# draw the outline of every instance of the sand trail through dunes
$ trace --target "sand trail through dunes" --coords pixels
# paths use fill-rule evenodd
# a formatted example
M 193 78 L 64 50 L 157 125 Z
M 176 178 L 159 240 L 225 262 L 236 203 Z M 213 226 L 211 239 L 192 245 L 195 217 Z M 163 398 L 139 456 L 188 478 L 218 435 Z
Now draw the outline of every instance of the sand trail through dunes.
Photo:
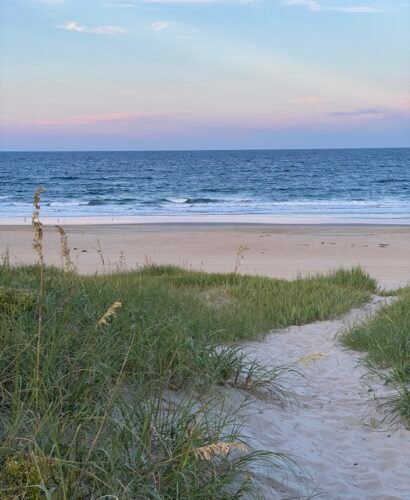
M 363 376 L 367 373 L 366 368 L 360 364 L 360 355 L 341 346 L 336 337 L 348 325 L 365 319 L 376 311 L 387 299 L 375 297 L 372 303 L 360 309 L 353 310 L 341 319 L 293 327 L 269 335 L 264 342 L 252 342 L 244 345 L 244 350 L 250 357 L 255 358 L 270 366 L 286 363 L 295 363 L 303 370 L 305 377 L 294 374 L 287 374 L 287 383 L 296 397 L 296 403 L 284 407 L 254 398 L 252 402 L 252 413 L 248 418 L 244 433 L 253 448 L 286 453 L 298 463 L 296 473 L 258 468 L 255 473 L 266 498 L 278 499 L 293 498 L 323 498 L 331 500 L 396 499 L 410 499 L 410 431 L 403 429 L 392 429 L 380 420 L 382 416 Z

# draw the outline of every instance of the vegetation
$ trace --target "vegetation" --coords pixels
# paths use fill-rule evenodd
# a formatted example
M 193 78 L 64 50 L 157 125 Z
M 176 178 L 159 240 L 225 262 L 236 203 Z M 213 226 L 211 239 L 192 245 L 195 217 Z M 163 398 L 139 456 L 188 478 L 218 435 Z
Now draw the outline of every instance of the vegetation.
M 40 271 L 38 266 L 14 267 L 5 265 L 0 268 L 0 351 L 1 426 L 0 431 L 0 486 L 5 499 L 23 495 L 27 498 L 94 498 L 104 495 L 116 495 L 122 498 L 224 498 L 240 496 L 251 483 L 246 472 L 248 463 L 256 458 L 268 459 L 267 455 L 250 452 L 240 438 L 239 416 L 225 411 L 209 390 L 220 383 L 247 390 L 268 389 L 274 397 L 280 394 L 277 379 L 281 368 L 268 369 L 246 359 L 234 342 L 267 333 L 270 329 L 334 316 L 366 301 L 376 284 L 358 269 L 289 282 L 234 274 L 209 274 L 168 267 L 149 266 L 139 271 L 97 276 L 82 276 L 48 267 Z M 271 455 L 270 464 L 277 463 Z
M 141 270 L 98 276 L 78 276 L 73 267 L 64 230 L 60 227 L 62 270 L 45 267 L 43 255 L 43 230 L 39 217 L 41 189 L 35 194 L 33 215 L 34 247 L 38 257 L 38 266 L 10 267 L 8 255 L 0 267 L 0 490 L 4 499 L 74 499 L 95 498 L 200 499 L 239 498 L 253 486 L 248 466 L 255 460 L 265 460 L 271 467 L 281 463 L 281 455 L 250 451 L 241 438 L 241 413 L 226 409 L 215 388 L 221 384 L 249 391 L 267 390 L 273 397 L 284 397 L 278 378 L 284 367 L 264 367 L 247 359 L 238 347 L 238 341 L 262 335 L 271 329 L 335 316 L 368 300 L 376 284 L 358 268 L 290 282 L 236 274 L 238 261 L 233 274 L 210 274 L 188 271 L 172 267 L 148 266 Z
M 410 428 L 410 287 L 401 289 L 397 294 L 398 298 L 393 304 L 384 306 L 372 320 L 365 324 L 356 327 L 347 332 L 343 338 L 344 344 L 353 349 L 367 352 L 367 360 L 373 369 L 376 369 L 383 378 L 386 384 L 394 388 L 397 394 L 388 404 L 389 414 L 395 419 L 399 418 L 403 420 L 407 427 Z

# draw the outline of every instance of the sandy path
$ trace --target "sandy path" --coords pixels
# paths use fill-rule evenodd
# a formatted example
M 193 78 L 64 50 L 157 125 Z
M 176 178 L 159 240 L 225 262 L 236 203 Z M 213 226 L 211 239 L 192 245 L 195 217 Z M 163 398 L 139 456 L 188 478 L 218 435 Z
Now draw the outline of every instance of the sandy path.
M 259 469 L 257 474 L 263 486 L 264 493 L 268 499 L 302 498 L 317 493 L 319 497 L 333 500 L 394 499 L 410 499 L 410 430 L 389 430 L 387 424 L 380 423 L 380 414 L 371 400 L 368 389 L 360 379 L 367 371 L 358 363 L 360 356 L 356 353 L 343 349 L 334 337 L 348 324 L 364 319 L 379 307 L 384 300 L 376 297 L 371 305 L 352 311 L 342 319 L 289 328 L 271 335 L 263 342 L 254 342 L 245 344 L 245 352 L 271 366 L 283 363 L 294 363 L 310 354 L 319 352 L 323 355 L 314 361 L 299 362 L 299 366 L 304 369 L 307 378 L 286 375 L 287 382 L 296 396 L 297 404 L 291 407 L 282 408 L 277 405 L 259 400 L 253 402 L 254 413 L 249 417 L 245 431 L 249 443 L 256 449 L 266 449 L 283 452 L 294 458 L 301 468 L 295 476 L 290 473 L 275 470 Z M 379 420 L 377 425 L 370 425 L 376 416 Z

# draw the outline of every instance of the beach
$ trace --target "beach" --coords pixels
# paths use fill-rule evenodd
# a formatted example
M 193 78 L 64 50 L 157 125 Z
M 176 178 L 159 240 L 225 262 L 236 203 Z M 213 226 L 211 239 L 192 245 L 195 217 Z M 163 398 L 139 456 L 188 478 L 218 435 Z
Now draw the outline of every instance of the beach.
M 342 267 L 348 268 L 359 265 L 386 288 L 396 288 L 410 282 L 410 226 L 315 223 L 311 220 L 308 224 L 269 223 L 267 218 L 259 216 L 235 222 L 235 218 L 210 217 L 206 218 L 190 217 L 161 218 L 141 217 L 137 223 L 119 217 L 113 224 L 105 218 L 90 218 L 45 219 L 44 239 L 45 257 L 47 264 L 60 265 L 60 240 L 55 224 L 59 223 L 66 231 L 72 259 L 80 273 L 88 273 L 115 271 L 120 266 L 130 269 L 142 266 L 148 262 L 158 264 L 172 264 L 190 269 L 218 272 L 233 272 L 238 260 L 238 273 L 292 279 L 320 272 L 326 272 Z M 8 252 L 12 263 L 31 263 L 35 261 L 35 254 L 31 246 L 32 232 L 29 220 L 3 219 L 0 223 L 0 253 Z
M 410 128 L 408 42 L 409 2 L 320 0 L 113 0 L 105 3 L 74 0 L 2 1 L 0 12 L 2 58 L 0 136 L 0 500 L 37 499 L 276 500 L 410 500 Z

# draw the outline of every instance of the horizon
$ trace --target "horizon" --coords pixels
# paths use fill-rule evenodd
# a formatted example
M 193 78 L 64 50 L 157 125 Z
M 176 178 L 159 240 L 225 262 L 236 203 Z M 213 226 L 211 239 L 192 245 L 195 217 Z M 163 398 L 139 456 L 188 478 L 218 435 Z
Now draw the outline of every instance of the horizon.
M 410 18 L 410 4 L 399 0 L 211 0 L 51 0 L 11 0 L 0 5 L 0 150 L 22 151 L 175 150 L 237 150 L 300 149 L 348 149 L 382 147 L 407 147 L 410 139 L 410 33 L 407 22 Z
M 390 147 L 353 147 L 335 148 L 331 147 L 315 148 L 258 148 L 243 149 L 239 148 L 233 149 L 163 149 L 147 150 L 117 149 L 105 150 L 103 149 L 97 150 L 90 149 L 78 150 L 0 150 L 0 153 L 25 153 L 29 154 L 34 153 L 167 153 L 200 152 L 204 153 L 209 152 L 261 152 L 286 151 L 313 151 L 352 150 L 374 150 L 397 149 L 410 149 L 410 146 L 394 146 Z

